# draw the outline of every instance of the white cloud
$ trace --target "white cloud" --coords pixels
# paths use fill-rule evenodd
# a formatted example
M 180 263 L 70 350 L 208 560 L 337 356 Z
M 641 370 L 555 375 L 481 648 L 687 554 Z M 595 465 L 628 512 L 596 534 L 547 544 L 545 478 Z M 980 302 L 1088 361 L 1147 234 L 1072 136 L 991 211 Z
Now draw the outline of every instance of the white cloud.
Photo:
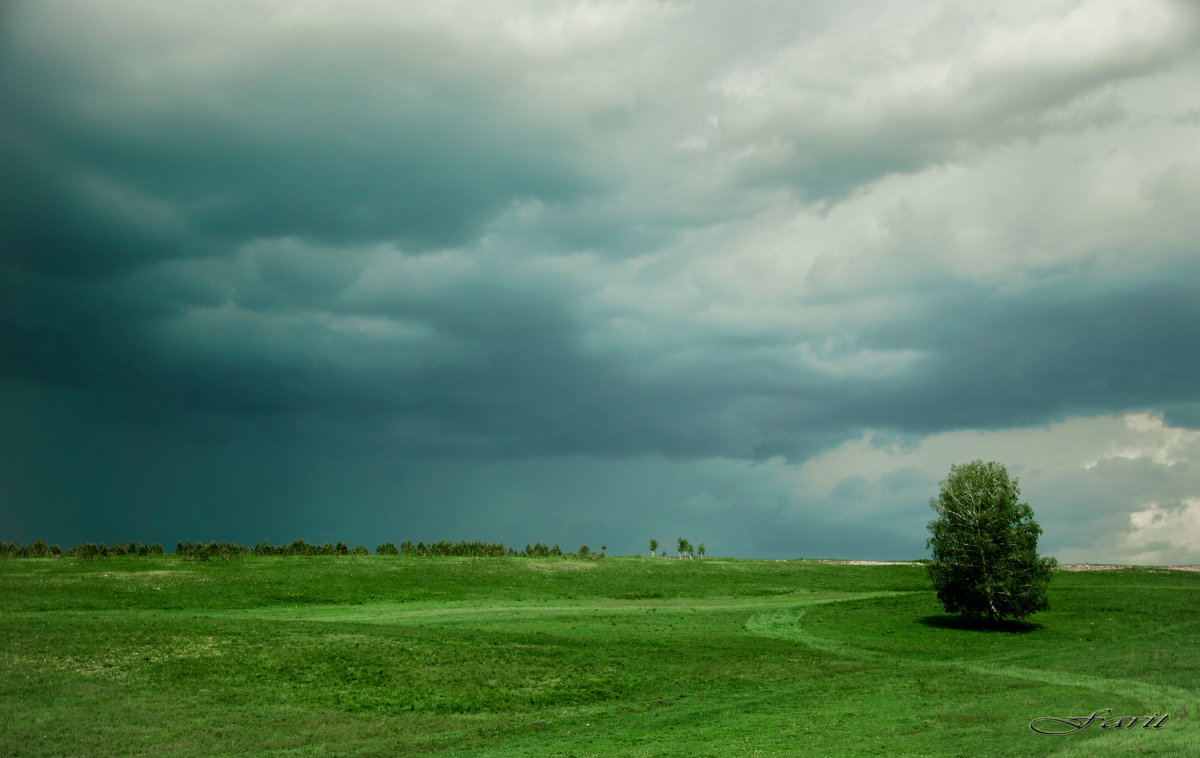
M 1168 427 L 1164 422 L 1162 414 L 1144 412 L 1125 414 L 1124 421 L 1127 429 L 1125 434 L 1110 437 L 1108 443 L 1109 449 L 1103 458 L 1085 464 L 1085 468 L 1092 469 L 1103 459 L 1120 458 L 1130 460 L 1147 459 L 1161 466 L 1171 466 L 1181 462 L 1191 463 L 1181 457 L 1200 451 L 1200 431 Z
M 1118 548 L 1130 564 L 1153 565 L 1188 564 L 1200 562 L 1200 517 L 1200 499 L 1190 499 L 1175 507 L 1164 507 L 1158 504 L 1150 504 L 1144 509 L 1130 514 L 1130 531 L 1120 537 Z

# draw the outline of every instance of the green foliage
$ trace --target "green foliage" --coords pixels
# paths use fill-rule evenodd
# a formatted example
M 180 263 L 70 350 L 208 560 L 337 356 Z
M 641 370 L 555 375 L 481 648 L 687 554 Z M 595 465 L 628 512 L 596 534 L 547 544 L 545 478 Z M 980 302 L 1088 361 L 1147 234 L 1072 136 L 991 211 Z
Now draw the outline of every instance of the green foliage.
M 235 543 L 211 541 L 207 543 L 189 541 L 177 543 L 175 553 L 189 560 L 206 561 L 213 558 L 219 557 L 224 560 L 228 560 L 232 557 L 254 554 L 255 549 L 240 545 Z
M 1005 467 L 998 463 L 977 461 L 951 466 L 950 477 L 941 483 L 938 497 L 929 501 L 938 517 L 927 524 L 931 535 L 927 542 L 933 558 L 926 570 L 946 611 L 970 617 L 986 617 L 992 623 L 1005 618 L 1021 619 L 1047 608 L 1047 586 L 1056 563 L 1055 559 L 1039 557 L 1036 543 L 1041 532 L 1029 504 L 1019 503 L 1018 479 L 1009 477 Z
M 99 558 L 110 558 L 110 550 L 102 543 L 94 543 L 88 542 L 69 549 L 66 555 L 87 560 L 91 560 Z
M 422 540 L 415 545 L 409 540 L 405 540 L 402 544 L 401 549 L 402 554 L 424 557 L 503 557 L 515 554 L 515 551 L 500 542 L 466 541 L 451 542 L 443 540 L 436 543 L 425 544 Z M 539 542 L 537 548 L 542 549 L 548 554 L 552 550 L 543 543 Z M 527 545 L 526 551 L 534 549 Z
M 44 539 L 39 538 L 29 545 L 22 545 L 20 541 L 0 542 L 0 555 L 16 558 L 32 558 L 61 557 L 62 551 L 58 544 L 52 545 L 47 544 Z
M 688 552 L 691 547 L 690 543 L 686 538 L 678 537 L 677 540 L 677 548 L 679 557 L 682 558 Z
M 657 539 L 651 538 L 649 542 L 650 554 L 653 556 L 656 552 L 659 544 Z

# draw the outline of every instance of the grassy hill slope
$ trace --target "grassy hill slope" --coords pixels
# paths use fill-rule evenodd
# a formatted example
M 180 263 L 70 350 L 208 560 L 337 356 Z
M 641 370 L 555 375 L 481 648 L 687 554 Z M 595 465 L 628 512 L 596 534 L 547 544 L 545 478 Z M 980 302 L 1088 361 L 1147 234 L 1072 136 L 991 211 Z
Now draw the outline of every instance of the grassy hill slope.
M 237 755 L 449 754 L 474 756 L 663 755 L 1196 755 L 1200 750 L 1195 711 L 1200 701 L 1200 574 L 1152 569 L 1057 574 L 1051 585 L 1051 610 L 994 631 L 963 624 L 943 613 L 919 565 L 853 566 L 808 562 L 610 558 L 599 561 L 512 558 L 468 559 L 385 556 L 256 558 L 195 562 L 166 556 L 98 561 L 35 559 L 0 562 L 0 744 L 5 755 Z M 1033 718 L 1086 716 L 1107 707 L 1115 717 L 1171 713 L 1160 729 L 1102 729 L 1098 722 L 1073 735 L 1045 736 L 1029 730 Z

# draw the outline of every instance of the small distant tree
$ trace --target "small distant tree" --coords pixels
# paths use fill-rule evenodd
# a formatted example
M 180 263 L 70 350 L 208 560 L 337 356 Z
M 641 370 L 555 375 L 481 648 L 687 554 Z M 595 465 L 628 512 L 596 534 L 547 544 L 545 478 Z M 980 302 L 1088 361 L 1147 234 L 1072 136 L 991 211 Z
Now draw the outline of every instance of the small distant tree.
M 696 548 L 698 554 L 702 559 L 706 554 L 706 550 L 705 545 L 702 541 Z
M 688 550 L 690 545 L 687 539 L 680 537 L 677 540 L 677 544 L 678 554 L 681 559 Z
M 580 546 L 578 553 L 579 558 L 585 558 L 589 557 L 590 551 L 590 547 L 585 544 Z
M 659 544 L 657 539 L 651 538 L 649 542 L 650 554 L 653 558 L 657 550 Z
M 947 612 L 969 617 L 985 616 L 993 623 L 1006 617 L 1021 618 L 1047 608 L 1046 587 L 1057 562 L 1052 558 L 1038 557 L 1037 540 L 1042 531 L 1029 504 L 1019 502 L 1018 480 L 1009 477 L 1005 467 L 998 463 L 977 461 L 951 467 L 950 476 L 941 483 L 938 497 L 931 499 L 930 505 L 938 516 L 927 525 L 931 535 L 927 542 L 933 559 L 926 569 L 938 596 Z

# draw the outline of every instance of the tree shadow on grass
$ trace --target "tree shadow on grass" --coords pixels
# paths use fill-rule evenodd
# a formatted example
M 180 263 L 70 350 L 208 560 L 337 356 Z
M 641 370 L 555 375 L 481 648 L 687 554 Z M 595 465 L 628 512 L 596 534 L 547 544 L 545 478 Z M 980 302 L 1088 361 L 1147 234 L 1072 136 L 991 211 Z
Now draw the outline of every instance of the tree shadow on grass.
M 1025 634 L 1042 629 L 1043 625 L 1033 622 L 1010 619 L 1004 619 L 993 622 L 984 617 L 968 617 L 953 615 L 935 615 L 922 617 L 916 621 L 921 624 L 929 627 L 969 631 Z

